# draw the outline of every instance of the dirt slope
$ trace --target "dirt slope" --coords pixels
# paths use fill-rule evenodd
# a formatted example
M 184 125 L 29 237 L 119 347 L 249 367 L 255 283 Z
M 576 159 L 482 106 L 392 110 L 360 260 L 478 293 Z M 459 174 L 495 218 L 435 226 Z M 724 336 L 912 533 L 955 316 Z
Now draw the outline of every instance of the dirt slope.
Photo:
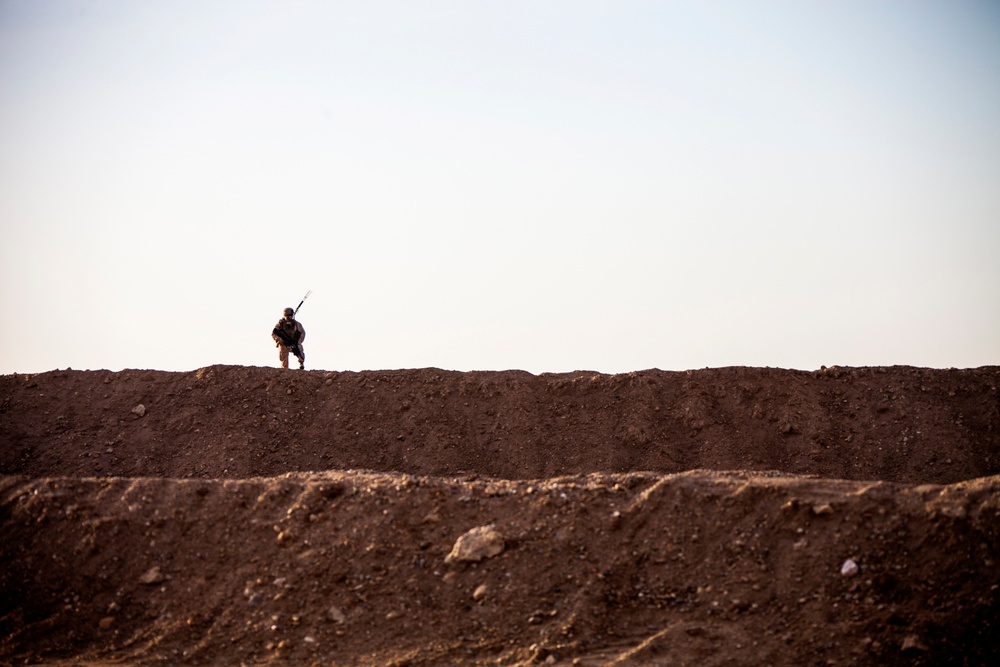
M 770 469 L 842 479 L 948 483 L 1000 473 L 1000 414 L 997 390 L 1000 368 L 946 371 L 909 368 L 830 369 L 818 372 L 739 368 L 679 372 L 645 371 L 620 375 L 581 373 L 536 376 L 517 371 L 457 373 L 431 369 L 355 373 L 283 372 L 278 369 L 215 366 L 184 374 L 149 371 L 59 371 L 29 376 L 5 376 L 0 383 L 1 472 L 34 476 L 130 476 L 236 478 L 304 471 L 355 469 L 437 475 L 470 472 L 513 480 L 592 472 Z M 132 412 L 142 404 L 144 416 Z
M 354 373 L 211 366 L 191 373 L 66 371 L 0 379 L 0 664 L 209 664 L 424 665 L 451 664 L 805 665 L 980 665 L 1000 663 L 1000 435 L 999 369 L 837 368 L 814 372 L 737 368 L 671 373 L 652 370 L 612 376 L 584 372 L 536 376 L 520 372 L 453 373 L 434 369 Z

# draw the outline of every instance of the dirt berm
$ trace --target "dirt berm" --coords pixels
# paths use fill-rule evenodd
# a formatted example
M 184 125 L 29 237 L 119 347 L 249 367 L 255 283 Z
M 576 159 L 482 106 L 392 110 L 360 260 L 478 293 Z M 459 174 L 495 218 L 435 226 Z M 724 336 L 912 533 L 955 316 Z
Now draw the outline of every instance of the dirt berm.
M 182 373 L 154 371 L 62 371 L 0 377 L 0 664 L 95 665 L 512 665 L 1000 665 L 1000 369 L 831 368 L 813 372 L 750 368 L 533 375 L 517 371 L 459 373 L 430 369 L 352 373 L 218 366 Z

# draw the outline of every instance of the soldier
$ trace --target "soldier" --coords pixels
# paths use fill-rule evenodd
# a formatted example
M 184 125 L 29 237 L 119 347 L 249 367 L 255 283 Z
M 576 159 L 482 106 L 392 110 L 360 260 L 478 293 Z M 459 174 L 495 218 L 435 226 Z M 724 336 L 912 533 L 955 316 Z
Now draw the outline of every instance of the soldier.
M 284 308 L 284 318 L 280 319 L 271 334 L 279 350 L 279 358 L 282 368 L 288 368 L 288 362 L 289 352 L 295 355 L 299 362 L 299 369 L 304 369 L 304 362 L 305 358 L 303 344 L 306 335 L 302 324 L 295 319 L 295 311 L 291 308 Z

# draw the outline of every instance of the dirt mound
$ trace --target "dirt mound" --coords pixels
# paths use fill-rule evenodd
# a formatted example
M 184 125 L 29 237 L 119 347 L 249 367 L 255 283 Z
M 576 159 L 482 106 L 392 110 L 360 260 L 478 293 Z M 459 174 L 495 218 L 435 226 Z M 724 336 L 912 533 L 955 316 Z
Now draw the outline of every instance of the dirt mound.
M 612 376 L 584 372 L 536 376 L 519 372 L 452 373 L 435 369 L 350 373 L 213 366 L 192 373 L 68 371 L 0 378 L 0 662 L 62 664 L 314 664 L 318 665 L 559 664 L 712 665 L 735 664 L 995 664 L 1000 658 L 1000 400 L 996 390 L 1000 369 L 837 368 L 814 372 L 735 368 L 673 373 L 652 370 Z
M 1000 368 L 945 371 L 900 367 L 826 370 L 815 372 L 730 367 L 687 372 L 644 371 L 615 376 L 584 372 L 535 376 L 524 372 L 450 372 L 434 369 L 352 373 L 282 371 L 278 369 L 217 366 L 186 373 L 147 371 L 60 371 L 28 376 L 5 376 L 0 383 L 1 472 L 34 476 L 125 476 L 239 478 L 309 471 L 353 469 L 435 475 L 469 472 L 512 480 L 594 472 L 765 469 L 843 479 L 872 479 L 913 483 L 951 483 L 1000 473 L 1000 414 L 997 390 Z

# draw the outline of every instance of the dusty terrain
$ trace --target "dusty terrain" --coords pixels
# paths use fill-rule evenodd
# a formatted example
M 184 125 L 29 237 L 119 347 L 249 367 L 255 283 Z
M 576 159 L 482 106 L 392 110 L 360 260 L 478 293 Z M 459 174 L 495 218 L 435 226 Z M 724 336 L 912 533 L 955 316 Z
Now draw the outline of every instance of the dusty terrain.
M 150 371 L 64 371 L 0 377 L 0 664 L 607 665 L 1000 665 L 1000 367 L 939 371 L 912 367 L 833 368 L 810 372 L 752 368 L 533 375 L 517 371 L 460 373 L 429 369 L 352 373 L 216 366 L 185 373 Z

